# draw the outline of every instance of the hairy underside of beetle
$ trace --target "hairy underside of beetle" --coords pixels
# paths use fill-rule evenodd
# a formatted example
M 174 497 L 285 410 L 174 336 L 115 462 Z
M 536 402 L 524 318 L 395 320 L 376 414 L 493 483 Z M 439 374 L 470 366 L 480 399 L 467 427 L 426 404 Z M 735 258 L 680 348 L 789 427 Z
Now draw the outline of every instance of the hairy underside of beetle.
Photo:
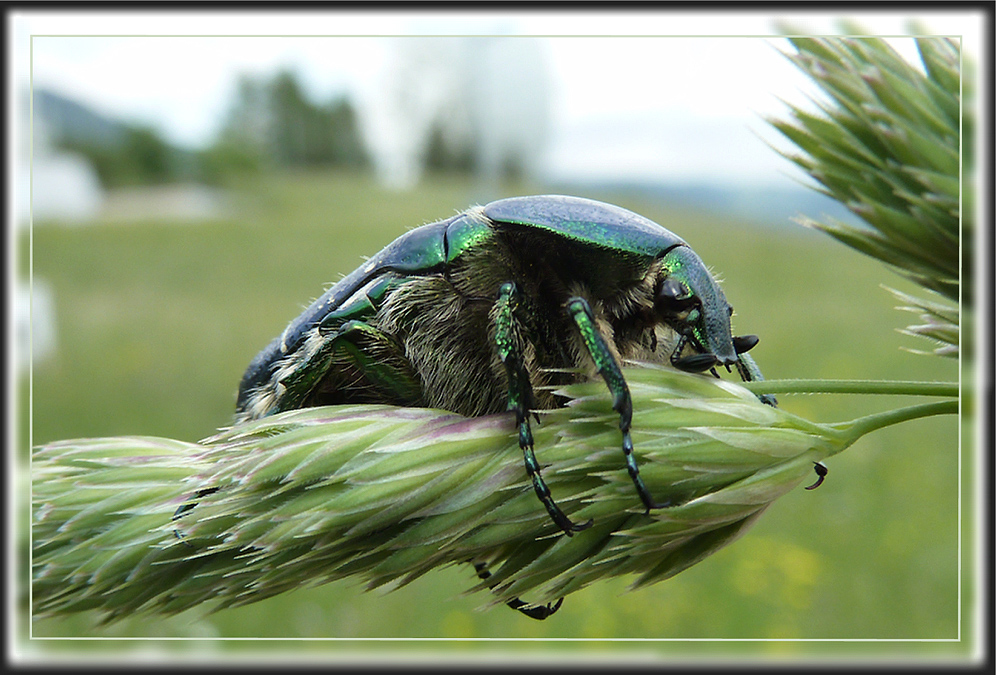
M 495 314 L 498 289 L 509 280 L 516 284 L 521 304 L 516 308 L 513 329 L 533 391 L 530 409 L 556 408 L 564 402 L 552 392 L 555 387 L 598 376 L 591 358 L 565 306 L 569 297 L 584 297 L 592 307 L 599 328 L 616 359 L 667 363 L 677 339 L 673 330 L 655 320 L 653 313 L 653 295 L 659 270 L 655 265 L 641 278 L 622 283 L 588 284 L 583 278 L 599 276 L 599 268 L 584 274 L 558 264 L 555 253 L 509 237 L 497 236 L 485 245 L 468 251 L 444 273 L 410 277 L 389 293 L 374 315 L 363 321 L 391 340 L 363 342 L 338 351 L 325 375 L 308 399 L 308 406 L 347 403 L 382 403 L 439 408 L 470 416 L 502 412 L 508 405 L 508 380 L 495 343 Z M 355 350 L 363 351 L 363 358 L 397 375 L 411 387 L 377 385 L 357 364 Z M 304 347 L 321 339 L 312 335 Z

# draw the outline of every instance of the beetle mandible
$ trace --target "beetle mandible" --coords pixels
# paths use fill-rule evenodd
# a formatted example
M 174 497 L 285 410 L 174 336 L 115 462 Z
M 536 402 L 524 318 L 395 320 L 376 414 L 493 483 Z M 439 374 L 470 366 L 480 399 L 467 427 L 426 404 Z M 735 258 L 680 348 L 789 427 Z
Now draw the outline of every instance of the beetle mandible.
M 748 352 L 758 341 L 756 336 L 732 336 L 730 319 L 733 309 L 700 258 L 681 238 L 651 220 L 617 206 L 578 197 L 547 195 L 502 199 L 405 233 L 323 294 L 252 360 L 240 382 L 236 417 L 238 422 L 292 409 L 329 404 L 374 403 L 443 408 L 469 417 L 514 410 L 525 466 L 537 494 L 555 524 L 569 536 L 592 523 L 573 523 L 551 497 L 534 453 L 529 411 L 562 405 L 550 387 L 600 374 L 613 396 L 613 408 L 619 414 L 625 463 L 643 505 L 648 511 L 671 504 L 655 501 L 641 479 L 630 435 L 632 408 L 628 388 L 620 368 L 621 360 L 666 361 L 683 371 L 715 373 L 715 366 L 735 367 L 744 381 L 764 379 Z M 762 394 L 761 401 L 775 406 L 775 398 Z

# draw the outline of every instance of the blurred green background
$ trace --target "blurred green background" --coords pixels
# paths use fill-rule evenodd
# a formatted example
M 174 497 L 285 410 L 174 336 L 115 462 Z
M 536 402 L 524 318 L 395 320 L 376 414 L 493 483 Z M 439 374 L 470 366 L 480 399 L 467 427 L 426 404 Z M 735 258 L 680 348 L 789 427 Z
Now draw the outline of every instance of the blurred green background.
M 961 537 L 971 532 L 970 507 L 960 525 L 958 420 L 948 417 L 916 421 L 872 434 L 829 462 L 830 476 L 817 491 L 796 490 L 775 503 L 744 538 L 666 583 L 627 593 L 627 579 L 608 580 L 569 596 L 556 616 L 539 623 L 501 606 L 481 611 L 488 597 L 462 593 L 476 582 L 468 564 L 441 569 L 393 592 L 365 592 L 360 581 L 347 580 L 212 614 L 197 609 L 172 617 L 143 614 L 103 627 L 95 614 L 32 621 L 33 637 L 545 638 L 664 638 L 664 642 L 394 642 L 371 645 L 353 642 L 266 643 L 268 653 L 368 655 L 443 653 L 452 656 L 546 651 L 655 657 L 685 655 L 874 655 L 892 658 L 967 654 L 964 621 L 973 598 Z M 31 398 L 27 373 L 19 377 L 19 460 L 27 467 L 30 447 L 61 439 L 119 435 L 152 435 L 195 441 L 230 423 L 238 381 L 252 356 L 327 287 L 407 229 L 493 199 L 548 190 L 514 180 L 486 189 L 473 178 L 433 174 L 409 193 L 384 190 L 363 170 L 305 169 L 244 176 L 228 194 L 233 209 L 227 217 L 202 223 L 165 220 L 98 222 L 83 227 L 39 226 L 19 233 L 20 267 L 53 289 L 58 344 L 51 357 L 34 366 Z M 739 222 L 604 191 L 581 194 L 631 208 L 684 237 L 723 281 L 738 333 L 757 333 L 762 339 L 753 354 L 767 377 L 957 380 L 957 362 L 903 351 L 928 346 L 896 332 L 912 320 L 880 284 L 911 292 L 914 287 L 874 262 L 819 234 L 785 222 Z M 912 401 L 898 397 L 808 395 L 779 397 L 784 408 L 814 421 L 842 421 Z M 146 642 L 33 642 L 37 650 L 146 649 Z M 254 642 L 212 641 L 192 644 L 199 655 L 256 648 Z M 192 642 L 160 642 L 165 652 L 190 650 Z M 807 642 L 825 638 L 867 642 Z M 735 641 L 687 642 L 703 638 Z

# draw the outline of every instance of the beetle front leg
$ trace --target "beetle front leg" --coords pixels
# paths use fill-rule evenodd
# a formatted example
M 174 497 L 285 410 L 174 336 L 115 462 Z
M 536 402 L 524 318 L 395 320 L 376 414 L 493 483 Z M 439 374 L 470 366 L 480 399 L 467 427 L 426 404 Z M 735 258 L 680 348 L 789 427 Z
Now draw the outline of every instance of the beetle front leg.
M 336 348 L 335 341 L 325 338 L 309 356 L 297 359 L 295 354 L 295 362 L 287 367 L 286 371 L 279 376 L 275 383 L 276 396 L 273 403 L 264 413 L 268 415 L 303 407 L 307 398 L 321 380 L 329 371 Z
M 635 459 L 630 431 L 632 415 L 632 402 L 628 388 L 619 365 L 597 327 L 593 313 L 587 301 L 580 297 L 571 297 L 567 303 L 567 308 L 581 335 L 584 345 L 613 396 L 613 409 L 620 414 L 620 429 L 623 435 L 622 447 L 628 472 L 648 513 L 652 509 L 669 506 L 670 502 L 658 503 L 651 496 L 642 479 Z
M 685 372 L 697 373 L 712 369 L 716 365 L 717 361 L 715 355 L 698 353 L 683 357 L 681 355 L 685 347 L 690 341 L 688 335 L 682 333 L 671 355 L 670 360 L 671 364 L 676 368 Z
M 750 355 L 745 352 L 754 347 L 758 341 L 756 336 L 746 336 L 734 337 L 733 341 L 737 354 L 736 369 L 744 382 L 757 381 L 763 381 L 764 377 L 756 363 Z M 775 396 L 770 394 L 757 394 L 758 398 L 764 403 L 773 407 L 777 407 L 777 400 Z
M 383 394 L 383 402 L 395 405 L 419 405 L 422 401 L 422 388 L 418 377 L 412 365 L 405 355 L 403 346 L 393 337 L 363 322 L 354 320 L 344 323 L 332 337 L 333 346 L 350 361 L 372 386 Z
M 533 401 L 532 387 L 523 361 L 521 332 L 515 315 L 518 304 L 518 292 L 514 283 L 508 282 L 501 286 L 493 314 L 495 329 L 495 341 L 499 356 L 504 365 L 508 381 L 508 410 L 515 412 L 518 429 L 519 448 L 523 451 L 525 467 L 538 497 L 545 507 L 553 521 L 569 536 L 591 526 L 591 520 L 579 525 L 571 521 L 556 504 L 541 474 L 539 465 L 534 452 L 534 444 L 529 421 L 529 411 Z
M 404 350 L 392 337 L 360 321 L 353 320 L 334 328 L 322 325 L 318 327 L 319 336 L 329 332 L 315 351 L 279 380 L 284 389 L 271 413 L 303 407 L 308 398 L 322 379 L 329 371 L 334 358 L 345 358 L 373 388 L 382 393 L 384 402 L 400 405 L 417 405 L 421 399 L 421 387 L 411 365 L 404 356 Z

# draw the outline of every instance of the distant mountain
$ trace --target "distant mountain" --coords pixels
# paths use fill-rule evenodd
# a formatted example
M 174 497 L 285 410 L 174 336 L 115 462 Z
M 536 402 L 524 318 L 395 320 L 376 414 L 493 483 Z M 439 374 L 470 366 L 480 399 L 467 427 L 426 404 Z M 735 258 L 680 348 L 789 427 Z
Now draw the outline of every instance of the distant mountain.
M 106 147 L 118 147 L 124 142 L 126 135 L 126 126 L 122 123 L 104 116 L 77 102 L 48 90 L 37 88 L 34 92 L 34 114 L 42 120 L 53 143 L 91 144 Z
M 196 152 L 170 144 L 154 129 L 142 124 L 131 123 L 100 114 L 87 106 L 51 90 L 35 89 L 34 94 L 34 113 L 42 129 L 43 144 L 85 157 L 95 169 L 104 188 L 144 184 L 158 184 L 202 179 L 202 165 Z
M 838 202 L 802 185 L 783 187 L 728 186 L 704 183 L 681 185 L 647 181 L 599 181 L 558 182 L 555 186 L 558 191 L 592 190 L 635 195 L 642 199 L 668 205 L 722 214 L 775 227 L 792 225 L 791 220 L 801 215 L 817 220 L 828 217 L 850 223 L 859 222 L 857 218 Z

